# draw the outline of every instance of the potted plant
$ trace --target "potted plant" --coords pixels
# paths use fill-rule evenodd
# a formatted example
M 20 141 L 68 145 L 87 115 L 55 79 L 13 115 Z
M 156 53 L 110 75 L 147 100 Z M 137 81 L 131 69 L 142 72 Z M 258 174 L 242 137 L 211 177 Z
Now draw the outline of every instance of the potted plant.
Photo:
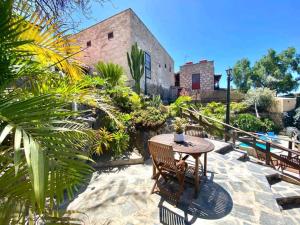
M 173 121 L 173 126 L 175 131 L 174 136 L 174 141 L 177 142 L 184 142 L 184 134 L 185 124 L 185 120 L 181 118 L 177 117 L 176 116 L 174 123 Z

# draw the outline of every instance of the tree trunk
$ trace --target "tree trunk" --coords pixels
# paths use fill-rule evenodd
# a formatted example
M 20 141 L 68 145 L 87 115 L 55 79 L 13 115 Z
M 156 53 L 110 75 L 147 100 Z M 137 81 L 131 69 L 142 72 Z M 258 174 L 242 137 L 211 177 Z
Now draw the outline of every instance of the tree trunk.
M 260 118 L 260 115 L 259 115 L 256 102 L 255 101 L 254 106 L 257 119 L 258 118 Z
M 135 90 L 138 95 L 140 94 L 140 82 L 135 81 Z

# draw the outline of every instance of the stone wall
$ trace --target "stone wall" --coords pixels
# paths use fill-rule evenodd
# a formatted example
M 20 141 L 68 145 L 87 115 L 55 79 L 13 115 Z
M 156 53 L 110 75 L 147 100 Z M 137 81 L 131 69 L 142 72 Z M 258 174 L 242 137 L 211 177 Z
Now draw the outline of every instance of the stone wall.
M 72 36 L 77 42 L 77 43 L 82 49 L 87 47 L 87 42 L 90 41 L 92 45 L 84 51 L 81 55 L 77 57 L 78 59 L 93 70 L 95 64 L 100 60 L 106 62 L 112 62 L 120 65 L 124 67 L 126 74 L 130 75 L 129 74 L 129 69 L 127 63 L 126 53 L 131 45 L 130 39 L 131 35 L 130 24 L 130 16 L 131 12 L 127 10 L 123 12 L 107 19 L 88 28 L 87 28 Z M 108 39 L 108 34 L 113 32 L 113 38 Z
M 198 63 L 192 64 L 186 64 L 180 67 L 180 86 L 190 93 L 190 95 L 195 95 L 198 93 L 209 91 L 214 91 L 214 62 L 212 61 L 203 60 Z M 195 74 L 200 74 L 200 90 L 192 90 L 192 75 Z
M 95 64 L 100 60 L 106 62 L 112 62 L 121 65 L 124 69 L 128 79 L 127 84 L 129 86 L 133 86 L 134 82 L 132 79 L 128 65 L 126 53 L 131 51 L 131 47 L 136 41 L 139 47 L 151 55 L 151 79 L 147 79 L 148 88 L 147 89 L 148 94 L 161 94 L 164 99 L 169 99 L 169 88 L 174 85 L 174 62 L 172 58 L 148 29 L 144 24 L 132 10 L 128 9 L 103 21 L 81 31 L 71 37 L 75 39 L 82 49 L 87 47 L 87 42 L 91 41 L 91 47 L 87 48 L 80 56 L 76 57 L 93 70 Z M 145 84 L 144 75 L 141 81 L 141 87 L 144 91 Z M 113 38 L 108 39 L 108 34 L 113 32 Z
M 137 42 L 139 47 L 151 55 L 151 79 L 147 79 L 147 94 L 153 94 L 160 93 L 166 95 L 166 91 L 160 92 L 156 92 L 159 90 L 169 90 L 170 86 L 174 86 L 174 62 L 172 58 L 148 29 L 144 24 L 132 10 L 131 13 L 131 28 L 132 26 L 131 33 L 131 44 Z M 145 76 L 143 76 L 141 80 L 141 87 L 144 91 L 145 85 Z M 167 95 L 163 97 L 168 97 Z

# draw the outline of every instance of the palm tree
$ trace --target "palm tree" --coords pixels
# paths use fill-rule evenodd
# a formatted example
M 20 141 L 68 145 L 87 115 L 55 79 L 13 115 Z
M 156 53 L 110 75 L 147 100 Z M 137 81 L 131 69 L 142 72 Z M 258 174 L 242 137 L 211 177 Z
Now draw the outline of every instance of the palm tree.
M 127 51 L 127 57 L 128 63 L 130 70 L 131 75 L 135 82 L 135 90 L 139 95 L 140 93 L 140 80 L 144 73 L 144 67 L 145 63 L 144 58 L 144 51 L 138 48 L 138 46 L 136 42 L 133 46 L 132 44 L 131 52 L 130 55 Z
M 69 102 L 75 99 L 86 102 L 111 113 L 109 104 L 105 104 L 99 96 L 95 98 L 89 94 L 90 88 L 96 85 L 92 80 L 85 79 L 80 82 L 83 77 L 79 63 L 67 57 L 78 51 L 76 47 L 69 45 L 69 41 L 63 40 L 63 34 L 58 32 L 57 27 L 35 14 L 28 18 L 23 16 L 28 8 L 23 0 L 16 2 L 12 0 L 2 0 L 0 6 L 0 134 L 0 224 L 23 224 L 27 222 L 34 224 L 39 220 L 45 223 L 57 223 L 61 224 L 72 221 L 70 218 L 61 218 L 58 208 L 64 200 L 66 193 L 70 199 L 79 184 L 85 181 L 92 169 L 86 162 L 89 158 L 87 153 L 81 150 L 93 137 L 93 132 L 78 120 L 73 120 L 81 113 L 69 110 Z M 49 69 L 53 64 L 66 74 L 68 78 L 57 82 L 53 79 L 47 81 L 50 75 L 56 76 Z

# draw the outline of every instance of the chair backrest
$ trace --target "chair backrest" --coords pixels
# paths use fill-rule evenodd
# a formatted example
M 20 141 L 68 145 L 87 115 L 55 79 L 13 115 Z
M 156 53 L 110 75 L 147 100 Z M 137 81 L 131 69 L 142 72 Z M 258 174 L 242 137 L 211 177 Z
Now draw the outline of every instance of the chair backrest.
M 202 127 L 200 126 L 191 125 L 187 125 L 185 129 L 185 134 L 188 135 L 198 137 L 204 138 L 205 137 L 205 133 Z
M 175 171 L 176 172 L 177 170 L 176 163 L 172 146 L 162 144 L 150 141 L 148 141 L 148 145 L 151 156 L 154 163 L 157 168 L 161 165 L 162 165 L 165 167 L 167 167 Z

